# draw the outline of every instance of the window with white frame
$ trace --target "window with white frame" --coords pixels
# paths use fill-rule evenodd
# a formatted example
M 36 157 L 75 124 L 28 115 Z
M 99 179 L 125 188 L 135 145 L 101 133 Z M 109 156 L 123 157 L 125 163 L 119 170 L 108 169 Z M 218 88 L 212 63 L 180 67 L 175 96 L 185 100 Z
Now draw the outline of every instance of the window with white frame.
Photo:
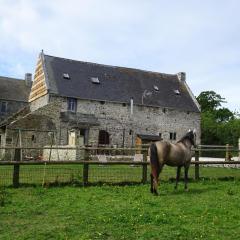
M 67 101 L 67 110 L 69 111 L 76 112 L 77 108 L 77 99 L 75 98 L 68 98 Z

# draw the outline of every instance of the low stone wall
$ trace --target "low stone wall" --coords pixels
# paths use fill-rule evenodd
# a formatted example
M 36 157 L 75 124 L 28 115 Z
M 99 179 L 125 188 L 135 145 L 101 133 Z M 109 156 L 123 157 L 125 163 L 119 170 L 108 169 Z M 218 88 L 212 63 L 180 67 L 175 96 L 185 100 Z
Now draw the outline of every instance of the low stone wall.
M 200 166 L 205 167 L 210 167 L 227 168 L 240 168 L 240 164 L 224 164 L 225 159 L 223 158 L 212 158 L 204 157 L 200 157 L 199 161 L 219 161 L 219 164 L 205 164 Z M 239 161 L 240 159 L 237 157 L 236 157 L 232 158 L 233 163 L 235 161 Z M 192 161 L 195 161 L 195 158 L 192 158 Z
M 58 161 L 65 161 L 72 160 L 70 161 L 76 160 L 77 156 L 77 152 L 76 148 L 68 145 L 64 145 L 58 146 L 54 145 L 53 148 L 58 148 L 56 149 L 44 149 L 43 154 L 43 160 Z M 51 148 L 51 146 L 44 146 L 47 148 Z M 68 149 L 61 149 L 63 148 L 70 148 Z

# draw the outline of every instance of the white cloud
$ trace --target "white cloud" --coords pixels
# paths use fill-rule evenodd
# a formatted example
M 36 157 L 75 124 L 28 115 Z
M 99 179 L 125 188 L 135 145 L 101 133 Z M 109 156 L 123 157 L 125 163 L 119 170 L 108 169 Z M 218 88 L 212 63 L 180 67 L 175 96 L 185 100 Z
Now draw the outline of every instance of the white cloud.
M 39 52 L 43 48 L 46 53 L 64 57 L 115 65 L 126 66 L 172 73 L 186 70 L 189 84 L 196 95 L 203 90 L 211 90 L 220 91 L 227 99 L 232 109 L 239 108 L 237 100 L 239 86 L 240 42 L 240 34 L 237 30 L 240 25 L 240 18 L 238 12 L 240 2 L 236 0 L 223 1 L 225 0 L 199 1 L 194 0 L 170 1 L 144 0 L 67 0 L 36 1 L 32 0 L 0 0 L 0 74 L 6 74 L 19 76 L 33 69 Z

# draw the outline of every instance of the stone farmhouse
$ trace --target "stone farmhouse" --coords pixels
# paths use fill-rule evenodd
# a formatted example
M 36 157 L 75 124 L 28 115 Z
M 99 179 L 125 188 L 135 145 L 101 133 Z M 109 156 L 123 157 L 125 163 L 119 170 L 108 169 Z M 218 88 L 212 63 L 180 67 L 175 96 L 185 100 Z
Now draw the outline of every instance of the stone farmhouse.
M 42 51 L 39 56 L 29 97 L 29 106 L 0 126 L 3 132 L 12 129 L 28 129 L 28 141 L 38 144 L 47 137 L 40 136 L 40 131 L 50 132 L 54 130 L 54 144 L 61 145 L 79 146 L 85 144 L 98 146 L 103 145 L 111 145 L 122 147 L 148 143 L 152 141 L 163 139 L 174 141 L 178 140 L 189 129 L 196 128 L 198 135 L 198 142 L 200 142 L 200 107 L 186 82 L 186 75 L 182 72 L 175 74 L 167 74 L 123 67 L 119 67 L 79 61 L 46 55 Z M 48 145 L 49 141 L 43 144 Z

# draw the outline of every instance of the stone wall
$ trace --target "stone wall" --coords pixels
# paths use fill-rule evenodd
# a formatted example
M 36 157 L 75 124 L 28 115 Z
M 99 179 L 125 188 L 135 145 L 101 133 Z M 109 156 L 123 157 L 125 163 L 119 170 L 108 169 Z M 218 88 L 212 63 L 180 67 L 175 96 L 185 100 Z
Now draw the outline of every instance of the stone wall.
M 161 133 L 162 139 L 169 140 L 170 132 L 176 132 L 176 140 L 178 140 L 190 129 L 197 129 L 197 143 L 200 143 L 200 113 L 188 112 L 165 108 L 134 105 L 132 116 L 129 104 L 87 100 L 78 100 L 77 105 L 77 113 L 85 114 L 89 116 L 93 116 L 97 119 L 98 125 L 92 126 L 84 126 L 73 124 L 70 122 L 64 122 L 61 118 L 61 112 L 67 112 L 67 98 L 51 96 L 50 103 L 46 104 L 47 97 L 43 97 L 30 105 L 36 110 L 18 120 L 8 126 L 8 136 L 14 139 L 13 144 L 15 146 L 18 132 L 9 129 L 31 129 L 40 130 L 36 132 L 27 131 L 22 133 L 22 144 L 26 146 L 44 146 L 52 144 L 57 145 L 68 145 L 68 137 L 69 131 L 75 128 L 77 138 L 81 137 L 79 128 L 89 129 L 88 144 L 94 145 L 98 145 L 99 130 L 106 130 L 109 134 L 111 145 L 122 146 L 130 146 L 135 145 L 137 134 L 158 135 Z M 53 142 L 48 132 L 40 132 L 43 130 L 51 130 L 55 131 Z M 74 155 L 79 159 L 80 154 L 73 152 L 69 155 Z M 36 156 L 44 154 L 41 152 L 30 153 Z M 60 151 L 64 160 L 65 156 L 64 151 Z M 70 159 L 74 158 L 71 156 Z
M 47 94 L 31 102 L 30 105 L 31 112 L 32 112 L 48 104 L 49 102 L 49 94 Z
M 73 161 L 77 159 L 77 151 L 75 147 L 67 145 L 63 146 L 55 146 L 54 144 L 55 149 L 44 149 L 43 154 L 43 160 L 58 161 Z M 62 147 L 66 148 L 70 148 L 68 149 L 62 149 Z M 50 148 L 52 146 L 45 146 Z
M 133 115 L 130 114 L 130 104 L 125 104 L 85 100 L 78 100 L 77 105 L 77 112 L 88 114 L 94 114 L 97 118 L 101 126 L 90 128 L 89 137 L 89 144 L 97 144 L 98 138 L 98 130 L 105 130 L 109 132 L 110 136 L 110 143 L 114 145 L 122 145 L 124 134 L 124 141 L 126 146 L 135 145 L 136 134 L 142 134 L 159 135 L 160 132 L 163 139 L 169 140 L 169 132 L 176 132 L 176 137 L 178 141 L 189 129 L 197 129 L 197 142 L 200 143 L 200 114 L 192 112 L 182 111 L 171 109 L 156 107 L 150 107 L 134 105 L 133 111 Z M 62 97 L 62 104 L 61 111 L 67 111 L 67 99 Z
M 110 137 L 110 144 L 115 145 L 122 146 L 124 141 L 124 145 L 127 146 L 135 145 L 136 138 L 137 134 L 158 135 L 161 133 L 162 138 L 169 141 L 170 132 L 176 132 L 176 140 L 178 140 L 190 129 L 197 129 L 197 142 L 200 143 L 200 114 L 192 112 L 182 111 L 172 109 L 157 107 L 149 107 L 137 105 L 134 105 L 132 116 L 130 113 L 130 104 L 108 102 L 88 100 L 81 100 L 79 99 L 77 103 L 77 112 L 84 114 L 91 114 L 95 116 L 99 122 L 99 126 L 90 126 L 88 143 L 94 145 L 98 145 L 98 140 L 99 130 L 104 130 L 108 132 Z M 56 139 L 55 144 L 62 145 L 68 145 L 68 134 L 72 127 L 71 123 L 61 121 L 60 112 L 67 112 L 67 98 L 51 96 L 50 103 L 44 106 L 47 101 L 47 97 L 44 96 L 35 103 L 30 103 L 35 108 L 43 106 L 32 112 L 32 114 L 44 116 L 52 121 L 56 130 Z

